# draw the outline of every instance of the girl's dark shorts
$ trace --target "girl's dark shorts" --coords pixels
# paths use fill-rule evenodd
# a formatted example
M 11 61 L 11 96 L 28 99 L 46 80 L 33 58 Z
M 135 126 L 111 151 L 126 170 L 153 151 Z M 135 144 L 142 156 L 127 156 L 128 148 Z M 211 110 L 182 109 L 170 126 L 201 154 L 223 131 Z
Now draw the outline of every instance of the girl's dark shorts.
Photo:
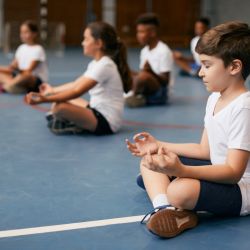
M 88 104 L 87 108 L 91 110 L 94 114 L 97 120 L 97 125 L 96 129 L 93 133 L 97 135 L 106 135 L 113 134 L 113 131 L 112 131 L 108 121 L 107 120 L 101 113 L 94 108 L 91 108 Z

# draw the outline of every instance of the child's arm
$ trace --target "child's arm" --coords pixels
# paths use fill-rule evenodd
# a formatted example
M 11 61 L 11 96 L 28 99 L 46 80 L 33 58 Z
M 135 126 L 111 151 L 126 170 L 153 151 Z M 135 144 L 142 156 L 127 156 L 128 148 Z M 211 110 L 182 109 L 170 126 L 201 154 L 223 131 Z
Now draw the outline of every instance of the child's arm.
M 50 85 L 49 83 L 44 83 L 40 85 L 39 90 L 41 94 L 46 96 L 47 95 L 53 95 L 60 92 L 71 89 L 74 87 L 75 83 L 76 82 L 68 82 L 70 83 L 65 83 L 59 86 L 55 86 L 55 87 Z
M 182 144 L 176 143 L 170 143 L 166 142 L 158 141 L 159 146 L 165 147 L 166 148 L 170 151 L 178 155 L 187 157 L 192 158 L 202 159 L 206 159 L 206 160 L 210 159 L 210 155 L 208 139 L 207 133 L 205 128 L 203 131 L 203 132 L 200 143 L 186 143 Z
M 233 184 L 238 183 L 243 175 L 247 165 L 250 156 L 250 152 L 248 151 L 233 149 L 229 149 L 226 160 L 224 164 L 213 165 L 199 166 L 189 166 L 182 164 L 176 154 L 170 152 L 165 149 L 160 148 L 157 154 L 151 155 L 149 154 L 143 158 L 144 166 L 154 171 L 163 173 L 168 175 L 173 176 L 184 178 L 189 178 L 210 181 L 220 183 L 229 184 Z
M 204 179 L 202 180 L 212 181 L 220 183 L 231 184 L 238 183 L 241 178 L 243 175 L 247 165 L 248 159 L 249 161 L 250 152 L 241 150 L 233 149 L 229 149 L 225 164 L 208 166 L 199 166 L 197 169 L 186 166 L 184 166 L 182 173 L 182 175 L 188 177 L 186 178 Z
M 160 83 L 165 86 L 167 84 L 168 84 L 170 76 L 170 72 L 164 72 L 160 74 L 156 74 L 152 69 L 151 66 L 148 61 L 146 61 L 144 66 L 142 70 L 149 72 L 157 78 Z
M 174 50 L 173 55 L 174 60 L 184 60 L 191 63 L 192 61 L 193 63 L 194 59 L 192 55 L 189 56 L 187 55 L 182 54 L 180 51 L 175 51 Z
M 155 153 L 158 151 L 159 147 L 163 147 L 176 154 L 179 155 L 192 158 L 204 159 L 208 159 L 210 158 L 209 151 L 209 147 L 206 129 L 204 129 L 200 144 L 189 143 L 185 144 L 177 144 L 159 141 L 154 138 L 153 136 L 148 133 L 144 132 L 136 134 L 133 138 L 134 142 L 135 143 L 132 143 L 127 140 L 126 141 L 127 147 L 129 150 L 133 155 L 141 157 L 145 155 L 149 152 L 151 153 Z
M 68 89 L 64 91 L 50 95 L 46 96 L 44 96 L 38 93 L 37 94 L 30 92 L 26 97 L 27 102 L 30 104 L 35 104 L 49 102 L 64 102 L 79 97 L 90 89 L 94 87 L 97 83 L 95 80 L 82 76 L 75 80 L 74 84 L 72 89 Z
M 11 65 L 5 66 L 0 66 L 0 72 L 3 73 L 11 74 L 13 70 L 17 69 L 18 67 L 17 60 L 15 59 L 9 64 Z
M 31 62 L 30 65 L 27 69 L 23 70 L 22 69 L 22 73 L 27 74 L 25 73 L 29 74 L 32 73 L 33 70 L 39 65 L 40 61 L 35 60 Z
M 71 82 L 65 83 L 59 86 L 53 87 L 53 93 L 57 93 L 67 90 L 72 89 L 76 83 L 76 81 Z

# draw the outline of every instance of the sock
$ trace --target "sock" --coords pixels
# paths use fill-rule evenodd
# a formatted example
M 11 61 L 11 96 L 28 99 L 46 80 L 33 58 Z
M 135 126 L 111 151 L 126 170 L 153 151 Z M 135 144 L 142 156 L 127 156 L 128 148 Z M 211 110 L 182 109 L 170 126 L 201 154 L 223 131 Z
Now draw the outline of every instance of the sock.
M 128 93 L 124 93 L 123 95 L 125 99 L 126 98 L 130 97 L 134 95 L 134 91 L 132 90 L 131 89 Z
M 153 203 L 153 207 L 156 208 L 160 206 L 169 205 L 170 205 L 167 198 L 166 194 L 159 194 L 157 195 L 156 195 L 152 202 Z

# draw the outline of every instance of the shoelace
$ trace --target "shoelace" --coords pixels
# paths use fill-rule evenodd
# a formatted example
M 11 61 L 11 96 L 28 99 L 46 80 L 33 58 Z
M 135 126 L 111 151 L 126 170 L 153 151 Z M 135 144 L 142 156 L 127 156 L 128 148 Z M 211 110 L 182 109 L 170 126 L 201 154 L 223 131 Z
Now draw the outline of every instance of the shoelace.
M 160 206 L 155 208 L 148 213 L 144 216 L 140 223 L 143 224 L 144 224 L 149 220 L 151 216 L 160 210 L 170 207 L 173 208 L 171 205 L 162 205 L 164 206 Z M 149 217 L 148 219 L 146 218 Z

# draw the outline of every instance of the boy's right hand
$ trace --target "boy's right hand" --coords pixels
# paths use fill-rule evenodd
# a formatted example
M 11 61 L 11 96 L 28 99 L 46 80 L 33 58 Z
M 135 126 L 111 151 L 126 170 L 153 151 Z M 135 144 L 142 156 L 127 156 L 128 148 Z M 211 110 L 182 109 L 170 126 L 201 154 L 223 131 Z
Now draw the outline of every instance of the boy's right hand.
M 131 143 L 127 138 L 126 141 L 127 147 L 130 152 L 135 156 L 142 157 L 146 155 L 147 154 L 156 154 L 158 151 L 159 146 L 158 142 L 153 136 L 148 133 L 144 132 L 137 134 L 133 137 L 133 139 L 135 143 Z
M 53 93 L 54 90 L 52 86 L 48 83 L 42 83 L 39 88 L 39 92 L 44 95 L 50 94 Z
M 182 53 L 178 51 L 174 51 L 173 54 L 173 58 L 176 59 L 181 59 L 183 55 L 182 54 Z

